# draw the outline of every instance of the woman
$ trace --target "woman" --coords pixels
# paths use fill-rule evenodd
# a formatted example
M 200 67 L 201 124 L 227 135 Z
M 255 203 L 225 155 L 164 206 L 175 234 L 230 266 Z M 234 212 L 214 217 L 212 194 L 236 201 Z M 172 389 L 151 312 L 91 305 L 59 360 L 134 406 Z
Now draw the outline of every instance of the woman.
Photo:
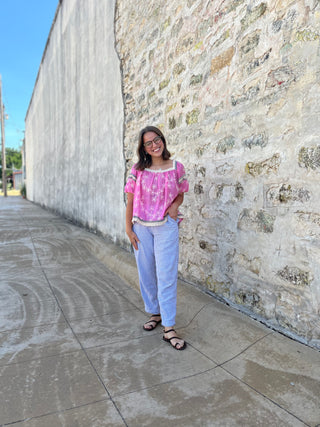
M 144 301 L 146 312 L 152 314 L 150 318 L 143 326 L 144 330 L 151 331 L 161 322 L 164 327 L 163 339 L 178 350 L 186 349 L 186 342 L 178 337 L 174 329 L 176 310 L 179 245 L 178 225 L 181 220 L 181 214 L 177 211 L 183 201 L 184 193 L 188 191 L 189 186 L 183 165 L 179 162 L 170 159 L 171 155 L 166 146 L 166 141 L 164 136 L 158 128 L 149 126 L 140 131 L 137 153 L 140 160 L 132 167 L 125 188 L 127 195 L 126 224 L 126 232 L 134 249 L 138 270 L 141 293 Z

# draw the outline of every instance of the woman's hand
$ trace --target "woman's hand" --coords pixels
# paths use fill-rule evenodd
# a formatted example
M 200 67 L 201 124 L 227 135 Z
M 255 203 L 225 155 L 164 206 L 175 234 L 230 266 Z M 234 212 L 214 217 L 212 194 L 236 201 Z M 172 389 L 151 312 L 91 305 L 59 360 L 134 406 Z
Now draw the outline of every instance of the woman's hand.
M 178 216 L 178 206 L 174 203 L 173 202 L 167 210 L 166 209 L 165 215 L 169 214 L 170 217 L 176 221 Z
M 132 228 L 132 224 L 133 206 L 134 194 L 132 193 L 127 193 L 127 197 L 126 218 L 126 233 L 128 236 L 131 243 L 136 250 L 138 250 L 138 246 L 139 240 L 137 236 L 134 232 Z
M 184 198 L 184 194 L 182 193 L 180 193 L 173 202 L 167 209 L 165 212 L 165 215 L 169 214 L 171 218 L 175 220 L 176 221 L 178 217 L 178 209 L 179 207 L 182 203 Z
M 136 250 L 138 250 L 138 243 L 140 243 L 140 242 L 137 236 L 133 230 L 131 229 L 126 232 L 128 236 L 131 243 Z

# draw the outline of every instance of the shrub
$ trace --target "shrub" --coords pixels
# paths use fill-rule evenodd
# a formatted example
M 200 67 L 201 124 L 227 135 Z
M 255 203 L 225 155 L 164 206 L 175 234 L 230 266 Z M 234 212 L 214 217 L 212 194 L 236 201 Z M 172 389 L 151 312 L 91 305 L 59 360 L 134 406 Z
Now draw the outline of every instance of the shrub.
M 26 186 L 27 185 L 23 184 L 20 190 L 20 193 L 23 198 L 26 198 Z

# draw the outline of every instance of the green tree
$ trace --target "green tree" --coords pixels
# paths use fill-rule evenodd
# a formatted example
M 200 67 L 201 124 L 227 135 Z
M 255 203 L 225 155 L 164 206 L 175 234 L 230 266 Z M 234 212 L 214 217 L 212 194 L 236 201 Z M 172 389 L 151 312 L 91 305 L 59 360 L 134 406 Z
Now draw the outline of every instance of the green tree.
M 13 168 L 17 169 L 21 169 L 22 165 L 22 156 L 20 151 L 12 148 L 6 148 L 6 175 L 10 175 L 12 171 Z M 0 175 L 2 178 L 2 153 L 0 153 Z

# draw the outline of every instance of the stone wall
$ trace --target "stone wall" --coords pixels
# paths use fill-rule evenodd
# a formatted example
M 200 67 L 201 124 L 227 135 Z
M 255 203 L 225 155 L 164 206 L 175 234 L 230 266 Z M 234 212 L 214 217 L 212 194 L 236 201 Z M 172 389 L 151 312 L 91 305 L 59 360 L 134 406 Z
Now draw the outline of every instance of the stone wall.
M 116 40 L 122 66 L 125 107 L 125 129 L 124 148 L 128 171 L 134 161 L 138 130 L 149 123 L 162 128 L 169 141 L 169 149 L 186 167 L 190 183 L 190 193 L 185 197 L 184 210 L 186 218 L 181 227 L 181 251 L 180 274 L 184 279 L 202 286 L 224 299 L 262 317 L 278 329 L 284 328 L 300 336 L 313 345 L 320 346 L 319 304 L 320 300 L 320 185 L 320 145 L 319 134 L 320 76 L 319 72 L 320 1 L 246 1 L 240 0 L 216 2 L 201 0 L 161 2 L 150 0 L 135 2 L 117 0 Z
M 320 125 L 319 121 L 320 89 L 320 0 L 224 1 L 193 0 L 162 2 L 151 0 L 130 1 L 69 0 L 60 2 L 41 65 L 26 120 L 27 184 L 28 197 L 129 247 L 124 230 L 125 208 L 123 190 L 125 175 L 136 160 L 136 149 L 139 130 L 149 123 L 161 127 L 167 137 L 173 157 L 184 163 L 190 183 L 190 192 L 186 195 L 183 207 L 185 218 L 181 225 L 180 276 L 275 327 L 320 348 L 320 185 Z
M 120 242 L 125 239 L 125 226 L 123 186 L 125 172 L 123 150 L 123 102 L 121 88 L 120 62 L 114 46 L 114 1 L 67 0 L 60 2 L 43 57 L 26 120 L 26 144 L 27 190 L 28 198 L 94 230 L 111 237 L 113 241 Z

